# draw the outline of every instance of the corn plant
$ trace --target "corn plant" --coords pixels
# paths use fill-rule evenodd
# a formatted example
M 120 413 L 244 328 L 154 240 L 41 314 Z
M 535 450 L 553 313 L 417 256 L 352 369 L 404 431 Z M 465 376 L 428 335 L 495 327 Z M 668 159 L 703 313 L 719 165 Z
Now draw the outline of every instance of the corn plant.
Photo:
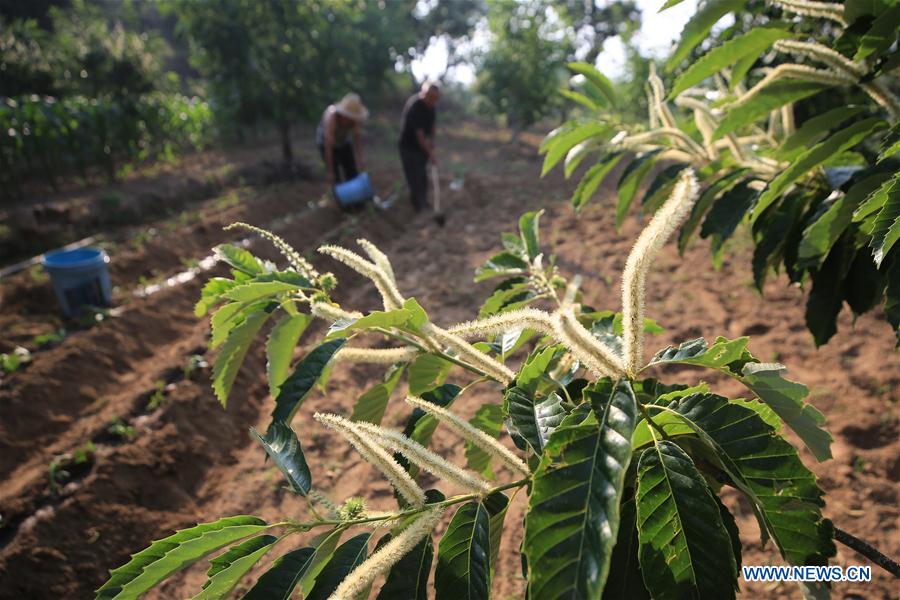
M 551 132 L 543 143 L 544 173 L 561 163 L 567 178 L 580 166 L 590 164 L 571 198 L 575 208 L 584 207 L 617 165 L 627 165 L 618 177 L 615 216 L 620 226 L 635 203 L 644 180 L 649 182 L 639 204 L 641 212 L 654 213 L 677 182 L 677 173 L 691 165 L 705 188 L 678 236 L 681 252 L 696 233 L 709 239 L 715 265 L 721 264 L 725 243 L 743 221 L 750 224 L 755 247 L 751 264 L 755 283 L 761 292 L 769 272 L 783 267 L 793 283 L 810 284 L 805 320 L 818 345 L 825 343 L 836 331 L 836 320 L 845 302 L 856 315 L 881 305 L 900 342 L 900 255 L 894 245 L 900 237 L 900 177 L 896 155 L 900 148 L 900 100 L 896 99 L 897 33 L 900 29 L 900 10 L 895 3 L 849 1 L 843 4 L 792 0 L 773 0 L 768 6 L 735 0 L 710 0 L 691 18 L 665 67 L 666 74 L 678 73 L 668 91 L 654 69 L 648 80 L 649 121 L 641 124 L 622 123 L 612 109 L 618 100 L 614 86 L 590 64 L 571 64 L 584 81 L 578 91 L 565 90 L 587 113 Z M 714 23 L 731 12 L 737 24 L 707 37 Z M 693 61 L 685 61 L 705 41 L 710 49 Z
M 654 258 L 695 205 L 700 191 L 693 171 L 680 172 L 671 194 L 638 238 L 622 273 L 622 312 L 594 310 L 582 295 L 579 276 L 567 277 L 541 248 L 538 211 L 521 216 L 518 235 L 504 234 L 503 248 L 476 271 L 476 280 L 501 279 L 473 321 L 441 327 L 414 298 L 403 295 L 388 257 L 367 240 L 358 240 L 362 253 L 329 244 L 318 250 L 368 279 L 381 295 L 382 309 L 360 312 L 334 302 L 335 275 L 321 272 L 278 237 L 239 223 L 272 241 L 288 261 L 284 269 L 230 244 L 217 247 L 233 276 L 209 280 L 195 309 L 199 316 L 212 311 L 213 390 L 225 406 L 243 359 L 265 323 L 274 321 L 266 340 L 268 382 L 274 402 L 267 432 L 250 431 L 298 499 L 297 513 L 272 523 L 248 514 L 232 516 L 179 531 L 136 554 L 97 591 L 97 598 L 135 598 L 189 565 L 209 556 L 208 578 L 196 598 L 220 598 L 240 590 L 245 598 L 289 598 L 301 592 L 305 598 L 489 598 L 505 527 L 524 527 L 521 557 L 529 598 L 735 598 L 742 549 L 734 516 L 720 497 L 725 489 L 736 490 L 752 509 L 763 535 L 790 565 L 825 565 L 835 554 L 835 528 L 822 514 L 823 492 L 785 434 L 788 427 L 819 461 L 832 456 L 822 414 L 805 401 L 808 388 L 786 378 L 783 365 L 759 362 L 750 352 L 748 338 L 695 339 L 661 349 L 645 360 L 645 334 L 661 328 L 644 314 L 645 280 Z M 364 498 L 331 498 L 317 487 L 292 424 L 306 398 L 345 362 L 383 365 L 384 373 L 345 414 L 315 413 L 314 420 L 339 435 L 388 480 L 395 491 L 396 509 L 370 510 Z M 737 380 L 746 388 L 746 398 L 726 398 L 699 379 L 689 385 L 664 382 L 650 375 L 660 365 L 701 367 Z M 428 448 L 438 426 L 465 444 L 466 466 L 456 464 Z M 496 397 L 465 419 L 454 409 L 475 386 L 482 386 Z M 314 321 L 321 321 L 322 336 L 295 362 L 294 350 Z M 528 496 L 524 523 L 504 524 L 513 497 Z M 387 412 L 408 416 L 403 431 L 381 425 Z M 252 567 L 264 559 L 267 565 L 255 581 L 242 582 Z M 420 472 L 432 473 L 441 489 L 423 489 Z M 435 549 L 433 528 L 446 517 L 450 520 Z M 828 588 L 811 584 L 806 590 L 822 598 Z

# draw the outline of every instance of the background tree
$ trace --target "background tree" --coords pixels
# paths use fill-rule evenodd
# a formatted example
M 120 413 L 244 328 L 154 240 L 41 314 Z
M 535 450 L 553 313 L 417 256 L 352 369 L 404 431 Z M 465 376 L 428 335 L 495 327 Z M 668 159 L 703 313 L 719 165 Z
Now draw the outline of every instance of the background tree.
M 565 80 L 564 64 L 572 49 L 572 43 L 558 14 L 544 2 L 533 0 L 518 2 L 507 0 L 496 0 L 489 4 L 490 45 L 478 66 L 477 90 L 497 113 L 504 116 L 515 137 L 523 130 L 551 111 L 557 100 L 557 90 Z
M 121 15 L 108 15 L 96 4 L 76 0 L 68 7 L 51 6 L 43 19 L 4 19 L 0 36 L 0 70 L 3 74 L 0 95 L 9 96 L 36 94 L 63 97 L 81 95 L 94 98 L 107 96 L 121 99 L 169 88 L 170 79 L 164 76 L 164 61 L 170 50 L 157 31 L 139 32 L 129 28 Z M 38 24 L 45 20 L 49 22 L 47 30 Z
M 577 58 L 594 65 L 608 39 L 618 36 L 626 43 L 640 27 L 641 19 L 641 11 L 633 0 L 610 1 L 592 0 L 553 0 L 552 4 L 561 17 L 573 28 L 579 51 L 583 48 L 583 54 Z
M 413 59 L 422 56 L 430 45 L 440 40 L 444 42 L 447 50 L 447 60 L 444 70 L 439 79 L 443 80 L 450 69 L 465 61 L 469 55 L 463 49 L 470 43 L 478 25 L 487 14 L 488 6 L 486 0 L 438 0 L 432 2 L 425 13 L 418 16 L 414 23 L 416 36 L 414 44 L 409 50 L 409 58 Z

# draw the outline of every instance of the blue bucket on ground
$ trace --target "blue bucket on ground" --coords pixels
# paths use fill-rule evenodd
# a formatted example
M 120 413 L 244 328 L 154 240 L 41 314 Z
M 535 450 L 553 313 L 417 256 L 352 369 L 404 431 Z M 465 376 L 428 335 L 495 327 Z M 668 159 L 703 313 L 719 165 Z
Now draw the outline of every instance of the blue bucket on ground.
M 42 260 L 42 265 L 51 278 L 56 294 L 66 316 L 74 316 L 85 306 L 108 306 L 112 303 L 111 284 L 107 266 L 109 259 L 107 253 L 98 248 L 85 247 L 71 250 L 60 250 L 45 254 Z
M 334 195 L 340 206 L 344 208 L 360 205 L 373 199 L 374 195 L 370 179 L 367 173 L 363 173 L 352 179 L 334 186 Z

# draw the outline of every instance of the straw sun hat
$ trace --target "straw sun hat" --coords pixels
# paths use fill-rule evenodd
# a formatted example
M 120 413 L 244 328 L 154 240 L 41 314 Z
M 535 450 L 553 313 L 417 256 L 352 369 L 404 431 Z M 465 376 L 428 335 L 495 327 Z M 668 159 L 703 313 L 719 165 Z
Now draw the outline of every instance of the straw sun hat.
M 369 117 L 369 112 L 362 102 L 359 95 L 355 93 L 347 93 L 335 106 L 336 111 L 341 115 L 356 121 L 364 121 Z

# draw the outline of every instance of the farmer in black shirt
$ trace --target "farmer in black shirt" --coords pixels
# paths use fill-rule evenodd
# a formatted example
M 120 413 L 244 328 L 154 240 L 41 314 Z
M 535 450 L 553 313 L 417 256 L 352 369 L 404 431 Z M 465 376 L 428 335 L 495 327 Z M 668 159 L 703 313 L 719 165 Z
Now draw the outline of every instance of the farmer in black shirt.
M 436 163 L 435 150 L 436 116 L 435 108 L 440 97 L 440 90 L 437 84 L 426 82 L 420 92 L 409 98 L 405 105 L 402 116 L 402 125 L 399 148 L 404 173 L 410 192 L 411 201 L 417 213 L 427 206 L 427 176 L 426 167 L 428 162 Z

